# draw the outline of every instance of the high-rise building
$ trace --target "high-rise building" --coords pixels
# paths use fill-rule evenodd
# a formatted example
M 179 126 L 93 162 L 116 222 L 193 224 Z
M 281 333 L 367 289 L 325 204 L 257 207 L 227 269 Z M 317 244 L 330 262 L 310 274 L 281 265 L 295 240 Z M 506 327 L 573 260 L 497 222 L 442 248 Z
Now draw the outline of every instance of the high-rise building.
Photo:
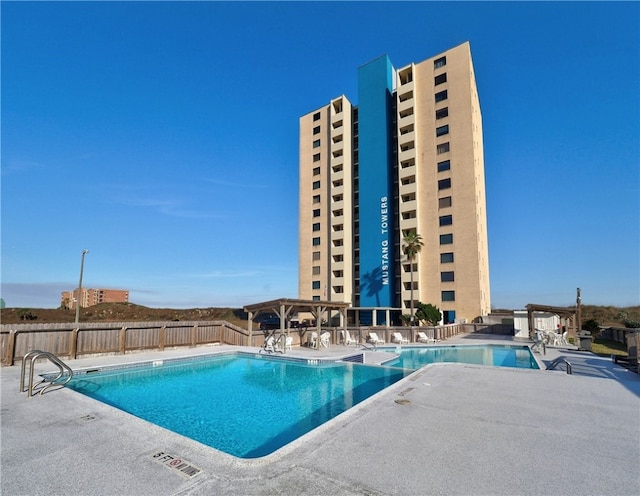
M 413 277 L 413 301 L 436 305 L 442 311 L 444 323 L 474 319 L 490 312 L 490 295 L 482 121 L 469 43 L 467 42 L 431 58 L 396 69 L 386 54 L 358 68 L 358 105 L 353 105 L 344 94 L 300 118 L 299 199 L 299 299 L 350 302 L 360 315 L 359 322 L 383 323 L 389 315 L 408 314 L 411 307 L 411 281 Z M 412 232 L 417 233 L 424 244 L 412 267 L 403 252 L 403 237 Z

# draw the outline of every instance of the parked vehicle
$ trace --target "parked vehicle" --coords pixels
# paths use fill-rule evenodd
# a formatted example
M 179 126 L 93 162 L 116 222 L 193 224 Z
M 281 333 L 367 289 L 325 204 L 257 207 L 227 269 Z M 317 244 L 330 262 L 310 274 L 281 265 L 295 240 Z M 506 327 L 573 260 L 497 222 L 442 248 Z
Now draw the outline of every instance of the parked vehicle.
M 280 329 L 280 319 L 277 317 L 270 317 L 260 322 L 260 329 L 264 331 L 269 330 Z

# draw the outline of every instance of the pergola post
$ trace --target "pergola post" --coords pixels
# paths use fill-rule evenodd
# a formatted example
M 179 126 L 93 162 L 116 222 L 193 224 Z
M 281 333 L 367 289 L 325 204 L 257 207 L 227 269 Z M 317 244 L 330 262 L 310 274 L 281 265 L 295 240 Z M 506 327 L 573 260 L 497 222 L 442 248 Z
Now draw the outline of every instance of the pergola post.
M 248 314 L 248 346 L 251 347 L 252 345 L 252 337 L 253 317 L 253 312 L 249 311 Z

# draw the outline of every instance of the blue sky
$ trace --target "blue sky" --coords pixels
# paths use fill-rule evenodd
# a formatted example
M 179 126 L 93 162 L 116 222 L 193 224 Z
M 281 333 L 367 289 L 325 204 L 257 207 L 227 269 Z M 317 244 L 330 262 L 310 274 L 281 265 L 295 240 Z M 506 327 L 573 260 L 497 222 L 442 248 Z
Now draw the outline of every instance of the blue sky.
M 82 249 L 91 250 L 85 259 L 83 287 L 129 289 L 131 302 L 152 307 L 236 307 L 280 297 L 297 297 L 298 118 L 343 93 L 357 105 L 357 67 L 386 53 L 397 68 L 423 59 L 470 40 L 483 116 L 492 299 L 493 308 L 522 308 L 528 303 L 571 305 L 580 286 L 583 304 L 636 305 L 640 302 L 639 2 L 438 3 L 422 2 L 231 3 L 211 2 L 1 2 L 2 39 L 2 184 L 1 295 L 8 307 L 58 307 L 61 291 L 77 287 Z

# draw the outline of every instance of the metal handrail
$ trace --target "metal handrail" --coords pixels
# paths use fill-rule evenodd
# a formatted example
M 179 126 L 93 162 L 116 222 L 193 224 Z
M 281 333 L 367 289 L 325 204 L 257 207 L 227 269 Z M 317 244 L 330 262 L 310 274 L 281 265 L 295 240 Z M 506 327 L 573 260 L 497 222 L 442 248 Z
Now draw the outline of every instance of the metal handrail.
M 22 362 L 20 384 L 20 392 L 28 391 L 28 397 L 32 397 L 34 392 L 34 388 L 46 382 L 50 382 L 39 390 L 39 394 L 43 395 L 48 388 L 55 386 L 64 386 L 73 378 L 73 372 L 71 368 L 56 356 L 52 353 L 39 350 L 33 350 L 24 355 Z M 35 361 L 42 357 L 46 358 L 59 368 L 59 374 L 52 380 L 43 379 L 36 384 L 33 383 L 34 377 L 34 371 Z M 25 380 L 27 361 L 30 361 L 28 388 L 25 388 Z M 63 382 L 58 381 L 64 377 Z
M 560 363 L 564 363 L 566 366 L 566 373 L 570 375 L 572 375 L 572 367 L 571 363 L 562 357 L 558 357 L 545 369 L 548 370 L 554 370 Z

